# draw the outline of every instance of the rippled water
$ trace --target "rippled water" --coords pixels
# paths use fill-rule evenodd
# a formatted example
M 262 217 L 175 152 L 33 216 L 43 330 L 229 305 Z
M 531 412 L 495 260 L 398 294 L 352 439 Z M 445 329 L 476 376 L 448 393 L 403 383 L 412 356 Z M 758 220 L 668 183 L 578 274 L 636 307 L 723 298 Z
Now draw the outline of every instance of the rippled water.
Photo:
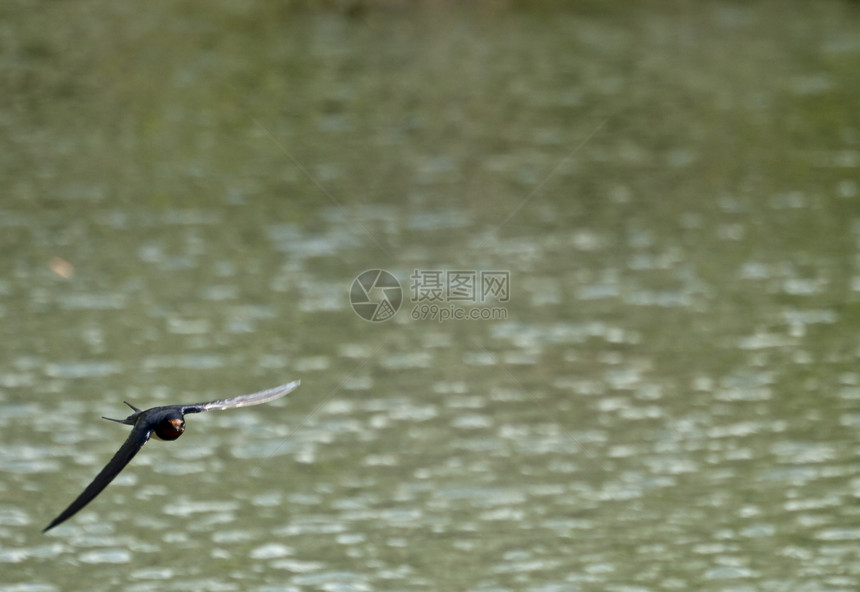
M 5 7 L 0 32 L 6 100 L 0 110 L 0 472 L 0 588 L 11 591 L 130 590 L 272 591 L 459 590 L 473 591 L 850 590 L 860 589 L 860 369 L 860 231 L 857 7 L 850 3 L 671 6 L 655 2 L 624 10 L 581 5 L 577 11 L 504 9 L 496 5 L 301 11 L 254 5 L 141 7 L 85 2 Z M 125 414 L 123 400 L 142 406 L 215 399 L 268 387 L 301 378 L 301 389 L 272 405 L 190 416 L 181 440 L 149 443 L 109 488 L 75 518 L 44 535 L 39 531 L 81 491 L 124 440 L 128 429 L 98 418 Z M 367 269 L 387 269 L 402 285 L 403 304 L 393 319 L 367 323 L 349 307 L 352 281 Z M 436 272 L 507 273 L 509 292 L 471 301 L 455 289 L 432 302 L 418 299 Z M 496 317 L 440 321 L 441 315 L 493 309 Z

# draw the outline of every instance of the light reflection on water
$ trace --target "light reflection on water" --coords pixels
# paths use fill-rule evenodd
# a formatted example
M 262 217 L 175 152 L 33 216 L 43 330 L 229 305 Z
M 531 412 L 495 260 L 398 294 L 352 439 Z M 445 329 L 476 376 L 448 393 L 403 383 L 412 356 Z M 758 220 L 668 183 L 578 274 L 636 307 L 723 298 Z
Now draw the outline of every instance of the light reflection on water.
M 223 29 L 227 45 L 197 42 L 208 16 L 176 38 L 161 28 L 151 51 L 170 50 L 170 61 L 143 51 L 132 60 L 134 77 L 112 52 L 62 78 L 40 61 L 77 60 L 115 37 L 89 29 L 76 54 L 61 53 L 63 28 L 21 29 L 18 71 L 11 93 L 31 105 L 2 118 L 9 149 L 0 158 L 9 196 L 0 207 L 0 486 L 0 583 L 4 590 L 584 590 L 733 589 L 852 590 L 860 587 L 857 440 L 860 387 L 853 313 L 859 299 L 856 117 L 843 68 L 860 50 L 837 3 L 815 12 L 715 4 L 698 13 L 568 14 L 553 23 L 522 12 L 440 25 L 383 12 L 355 22 L 334 15 L 302 14 L 276 31 L 251 18 Z M 91 478 L 125 438 L 126 428 L 100 421 L 128 401 L 144 406 L 230 396 L 296 378 L 303 387 L 277 405 L 193 416 L 181 441 L 150 444 L 90 507 L 45 537 L 38 532 Z M 513 288 L 505 320 L 433 322 L 411 319 L 408 281 L 414 269 L 510 270 Z M 348 310 L 349 285 L 362 270 L 387 268 L 401 280 L 407 302 L 393 321 L 369 325 Z M 145 39 L 156 15 L 130 20 L 116 7 L 117 29 Z M 621 110 L 558 172 L 553 168 L 613 110 Z M 822 119 L 809 97 L 827 98 L 835 116 Z M 116 78 L 118 84 L 93 97 L 87 86 Z M 158 94 L 141 80 L 164 79 Z M 283 145 L 280 151 L 247 113 Z

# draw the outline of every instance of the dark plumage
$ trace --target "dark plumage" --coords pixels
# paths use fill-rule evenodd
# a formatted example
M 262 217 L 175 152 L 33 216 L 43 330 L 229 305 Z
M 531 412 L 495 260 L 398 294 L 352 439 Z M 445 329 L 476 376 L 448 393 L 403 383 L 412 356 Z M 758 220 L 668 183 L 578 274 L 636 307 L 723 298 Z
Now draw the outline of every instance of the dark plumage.
M 189 413 L 198 413 L 214 409 L 225 409 L 242 407 L 266 403 L 286 395 L 298 387 L 301 381 L 296 381 L 264 391 L 232 398 L 197 404 L 162 406 L 141 410 L 126 402 L 135 412 L 123 420 L 104 418 L 115 422 L 134 426 L 125 442 L 105 467 L 73 502 L 42 531 L 45 532 L 67 520 L 83 508 L 99 494 L 119 473 L 131 460 L 148 440 L 153 433 L 161 440 L 174 440 L 181 436 L 185 428 L 184 414 Z

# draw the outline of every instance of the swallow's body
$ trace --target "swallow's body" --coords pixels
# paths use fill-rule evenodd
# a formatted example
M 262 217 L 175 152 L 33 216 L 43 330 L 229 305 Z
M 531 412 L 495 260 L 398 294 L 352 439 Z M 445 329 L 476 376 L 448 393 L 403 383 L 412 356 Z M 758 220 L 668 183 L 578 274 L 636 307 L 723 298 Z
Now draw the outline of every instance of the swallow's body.
M 153 434 L 161 440 L 175 440 L 184 432 L 185 426 L 184 415 L 188 413 L 198 413 L 214 409 L 227 409 L 262 404 L 284 396 L 299 386 L 299 380 L 265 391 L 233 398 L 195 404 L 164 406 L 141 410 L 127 403 L 135 412 L 123 420 L 110 420 L 133 426 L 132 431 L 125 442 L 110 461 L 78 497 L 56 518 L 42 531 L 44 532 L 60 524 L 74 515 L 91 501 L 107 486 L 132 459 Z

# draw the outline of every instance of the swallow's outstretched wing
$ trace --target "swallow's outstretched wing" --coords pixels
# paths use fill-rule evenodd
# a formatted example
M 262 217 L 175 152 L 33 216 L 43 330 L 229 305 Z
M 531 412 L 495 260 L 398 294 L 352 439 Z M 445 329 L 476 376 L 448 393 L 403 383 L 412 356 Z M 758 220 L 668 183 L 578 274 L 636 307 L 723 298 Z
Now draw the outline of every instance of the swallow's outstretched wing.
M 135 425 L 127 439 L 109 462 L 95 478 L 73 502 L 42 531 L 45 532 L 67 520 L 88 504 L 112 481 L 137 453 L 150 437 L 154 427 L 151 422 L 139 421 Z
M 287 384 L 259 392 L 231 398 L 202 403 L 180 406 L 183 413 L 194 413 L 217 409 L 225 409 L 242 407 L 256 405 L 266 403 L 284 396 L 296 389 L 300 384 L 300 380 L 296 380 Z

